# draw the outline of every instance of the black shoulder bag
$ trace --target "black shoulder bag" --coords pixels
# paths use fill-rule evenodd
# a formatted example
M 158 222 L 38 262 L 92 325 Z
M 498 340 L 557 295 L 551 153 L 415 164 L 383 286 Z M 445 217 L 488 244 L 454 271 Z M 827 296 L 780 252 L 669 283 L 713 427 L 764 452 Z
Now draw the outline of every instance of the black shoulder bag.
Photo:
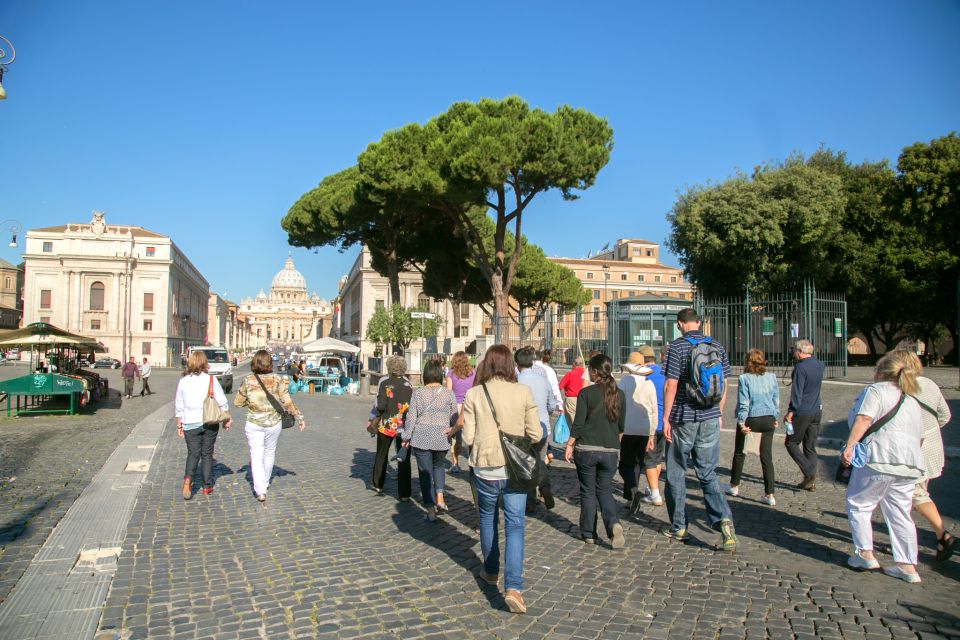
M 517 490 L 529 491 L 536 488 L 540 481 L 541 466 L 531 440 L 525 436 L 515 436 L 502 432 L 499 420 L 486 384 L 482 385 L 493 417 L 498 429 L 502 451 L 504 456 L 509 488 Z
M 898 411 L 902 405 L 906 396 L 902 393 L 898 402 L 893 408 L 880 418 L 873 423 L 864 433 L 858 441 L 856 447 L 862 447 L 865 439 L 878 431 L 890 421 Z M 845 463 L 843 459 L 843 450 L 841 450 L 835 474 L 835 481 L 841 484 L 847 485 L 849 483 L 853 467 Z
M 296 416 L 284 408 L 280 402 L 268 391 L 258 374 L 253 374 L 265 393 L 269 402 L 273 408 L 280 416 L 282 429 L 287 429 L 293 427 L 296 423 Z

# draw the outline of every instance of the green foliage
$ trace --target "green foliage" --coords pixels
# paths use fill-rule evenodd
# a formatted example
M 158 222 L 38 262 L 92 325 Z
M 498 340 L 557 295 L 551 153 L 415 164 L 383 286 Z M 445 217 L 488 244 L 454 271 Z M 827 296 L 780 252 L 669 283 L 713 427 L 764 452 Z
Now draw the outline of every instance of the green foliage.
M 427 311 L 420 308 L 405 308 L 399 304 L 393 304 L 389 308 L 383 307 L 377 308 L 369 321 L 367 326 L 366 339 L 379 344 L 392 344 L 398 346 L 401 350 L 406 351 L 413 340 L 421 336 L 421 328 L 425 337 L 437 336 L 442 319 L 438 316 L 434 319 L 417 319 L 410 317 L 413 311 Z

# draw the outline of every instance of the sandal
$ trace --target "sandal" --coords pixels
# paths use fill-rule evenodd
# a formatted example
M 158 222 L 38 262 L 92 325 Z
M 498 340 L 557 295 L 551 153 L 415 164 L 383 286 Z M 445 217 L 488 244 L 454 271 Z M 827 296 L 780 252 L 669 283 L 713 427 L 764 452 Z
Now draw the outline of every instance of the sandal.
M 938 549 L 935 556 L 937 561 L 946 561 L 952 556 L 956 540 L 948 531 L 945 531 L 941 537 L 937 539 Z

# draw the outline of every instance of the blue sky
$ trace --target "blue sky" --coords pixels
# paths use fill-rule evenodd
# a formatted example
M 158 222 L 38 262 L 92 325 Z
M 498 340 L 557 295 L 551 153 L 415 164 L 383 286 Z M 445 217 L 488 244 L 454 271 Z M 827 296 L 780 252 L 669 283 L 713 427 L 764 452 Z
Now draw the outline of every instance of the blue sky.
M 105 210 L 108 223 L 136 224 L 171 236 L 218 291 L 236 299 L 267 287 L 290 250 L 278 222 L 295 200 L 327 175 L 353 164 L 358 153 L 385 131 L 441 113 L 454 101 L 517 95 L 548 111 L 565 102 L 609 119 L 616 144 L 609 164 L 578 202 L 564 202 L 554 194 L 536 199 L 525 214 L 524 232 L 550 255 L 580 256 L 621 236 L 664 242 L 670 231 L 665 218 L 679 189 L 823 145 L 846 152 L 853 161 L 895 159 L 902 146 L 960 130 L 960 4 L 951 0 L 775 3 L 767 2 L 406 2 L 330 3 L 314 2 L 3 0 L 0 4 L 0 33 L 14 42 L 18 55 L 4 79 L 9 99 L 0 103 L 0 218 L 16 218 L 28 228 L 89 221 L 92 209 Z M 357 252 L 292 250 L 309 287 L 325 297 L 335 296 L 337 279 L 350 268 Z M 18 263 L 21 254 L 3 242 L 0 257 Z

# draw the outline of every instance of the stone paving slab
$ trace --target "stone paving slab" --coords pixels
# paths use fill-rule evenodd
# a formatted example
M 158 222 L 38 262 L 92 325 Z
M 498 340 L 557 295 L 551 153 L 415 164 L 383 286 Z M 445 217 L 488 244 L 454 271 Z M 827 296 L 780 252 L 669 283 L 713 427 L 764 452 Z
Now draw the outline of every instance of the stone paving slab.
M 930 531 L 921 531 L 923 585 L 910 586 L 885 576 L 857 574 L 842 566 L 851 546 L 840 489 L 825 481 L 814 494 L 790 489 L 800 476 L 780 446 L 775 452 L 780 482 L 776 509 L 760 504 L 759 463 L 750 457 L 741 497 L 731 502 L 742 544 L 734 556 L 714 550 L 720 536 L 706 527 L 701 494 L 690 481 L 692 543 L 682 545 L 660 535 L 666 510 L 652 508 L 633 518 L 622 511 L 628 543 L 626 550 L 584 546 L 575 536 L 579 506 L 575 471 L 563 462 L 552 470 L 558 508 L 526 519 L 525 593 L 530 615 L 515 617 L 504 610 L 501 593 L 474 578 L 480 566 L 475 512 L 464 476 L 448 476 L 449 515 L 432 524 L 424 519 L 414 478 L 415 501 L 402 504 L 388 495 L 377 497 L 366 488 L 373 457 L 373 442 L 362 429 L 370 400 L 321 396 L 295 396 L 309 420 L 307 432 L 284 431 L 279 442 L 276 473 L 265 507 L 256 502 L 251 492 L 241 411 L 236 428 L 217 440 L 216 492 L 184 502 L 179 493 L 185 447 L 168 424 L 135 504 L 99 626 L 100 638 L 568 638 L 746 638 L 917 637 L 918 633 L 960 638 L 960 615 L 956 603 L 957 563 L 933 566 Z M 959 479 L 950 469 L 933 487 L 936 498 Z M 731 460 L 733 436 L 723 434 L 721 466 Z M 878 550 L 887 542 L 883 529 L 877 526 Z M 958 513 L 947 500 L 945 512 L 954 519 Z M 386 494 L 396 493 L 392 472 Z

